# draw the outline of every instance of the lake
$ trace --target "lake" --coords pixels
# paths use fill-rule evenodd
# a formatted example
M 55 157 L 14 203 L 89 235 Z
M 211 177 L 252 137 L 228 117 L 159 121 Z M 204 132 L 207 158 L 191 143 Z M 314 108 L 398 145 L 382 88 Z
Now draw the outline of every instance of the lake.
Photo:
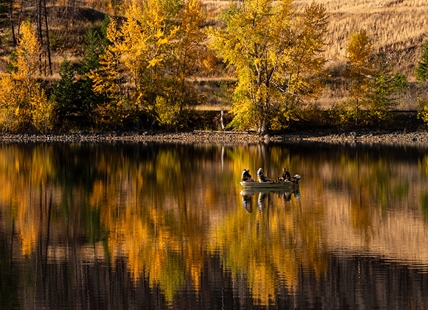
M 0 300 L 2 309 L 417 309 L 428 308 L 428 146 L 418 145 L 293 143 L 240 144 L 168 143 L 117 143 L 4 143 L 0 145 Z M 248 168 L 253 177 L 261 166 L 268 177 L 276 179 L 285 167 L 302 177 L 297 191 L 244 193 L 239 183 L 242 170 Z

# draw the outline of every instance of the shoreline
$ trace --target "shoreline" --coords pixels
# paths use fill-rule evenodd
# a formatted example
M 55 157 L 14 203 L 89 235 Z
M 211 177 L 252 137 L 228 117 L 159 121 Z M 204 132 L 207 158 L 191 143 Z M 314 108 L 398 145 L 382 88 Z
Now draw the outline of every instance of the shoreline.
M 102 133 L 84 133 L 62 134 L 0 134 L 0 142 L 20 143 L 39 142 L 61 142 L 68 143 L 91 142 L 134 142 L 197 143 L 218 143 L 223 142 L 242 144 L 250 143 L 285 142 L 313 142 L 336 143 L 397 143 L 428 144 L 428 131 L 402 132 L 358 132 L 358 131 L 339 133 L 332 133 L 316 131 L 309 132 L 272 134 L 259 135 L 254 133 L 239 131 L 211 131 L 195 130 L 191 132 L 168 133 L 148 131 L 144 132 Z

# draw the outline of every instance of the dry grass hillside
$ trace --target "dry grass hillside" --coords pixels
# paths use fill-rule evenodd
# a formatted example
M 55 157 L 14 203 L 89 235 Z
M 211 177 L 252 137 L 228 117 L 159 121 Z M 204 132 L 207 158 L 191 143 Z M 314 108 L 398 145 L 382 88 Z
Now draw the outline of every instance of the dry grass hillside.
M 428 0 L 422 0 L 319 0 L 315 2 L 321 3 L 325 6 L 330 17 L 328 44 L 326 51 L 326 56 L 332 63 L 345 61 L 346 54 L 345 49 L 349 35 L 353 31 L 365 30 L 373 40 L 375 50 L 379 52 L 385 52 L 393 63 L 395 70 L 405 74 L 411 82 L 415 79 L 414 70 L 419 56 L 419 45 L 428 39 Z M 208 17 L 213 19 L 219 10 L 226 8 L 231 1 L 202 1 L 208 12 Z M 295 4 L 299 6 L 309 4 L 313 0 L 295 0 Z
M 376 53 L 384 53 L 391 64 L 393 71 L 405 74 L 410 82 L 416 82 L 415 69 L 420 56 L 420 47 L 423 42 L 428 41 L 428 0 L 423 0 L 317 0 L 324 5 L 330 17 L 329 32 L 325 54 L 329 60 L 327 70 L 339 72 L 346 61 L 346 47 L 350 33 L 356 31 L 365 30 L 372 39 Z M 318 102 L 321 106 L 327 107 L 343 98 L 344 93 L 342 89 L 326 89 L 323 95 Z M 406 110 L 417 108 L 417 98 L 421 94 L 412 86 L 410 90 L 400 102 L 397 108 Z M 202 1 L 208 13 L 208 17 L 213 20 L 221 9 L 227 8 L 231 1 Z M 295 0 L 296 6 L 303 6 L 309 4 L 313 0 Z

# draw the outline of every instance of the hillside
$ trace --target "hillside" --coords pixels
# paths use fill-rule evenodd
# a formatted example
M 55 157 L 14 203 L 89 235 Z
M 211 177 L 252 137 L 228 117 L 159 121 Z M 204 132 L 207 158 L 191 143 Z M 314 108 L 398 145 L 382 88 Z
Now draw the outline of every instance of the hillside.
M 419 45 L 428 39 L 428 1 L 424 0 L 351 0 L 347 1 L 339 0 L 319 0 L 315 2 L 321 3 L 325 6 L 330 17 L 328 44 L 326 51 L 326 56 L 332 64 L 345 62 L 345 49 L 350 32 L 364 29 L 373 40 L 375 50 L 386 53 L 397 71 L 404 73 L 410 81 L 414 81 L 414 71 L 419 55 Z M 210 18 L 214 18 L 220 9 L 226 8 L 231 1 L 201 1 L 206 6 Z M 309 4 L 313 0 L 296 0 L 295 4 L 299 6 Z
M 428 1 L 424 0 L 351 0 L 347 1 L 339 0 L 318 0 L 325 6 L 330 18 L 328 44 L 325 53 L 329 62 L 326 69 L 333 73 L 341 71 L 346 61 L 346 47 L 350 33 L 354 31 L 365 30 L 373 41 L 375 52 L 384 53 L 392 65 L 393 71 L 405 74 L 410 83 L 415 83 L 415 69 L 420 56 L 420 45 L 428 39 Z M 320 106 L 327 107 L 343 98 L 343 89 L 327 89 L 319 101 Z M 419 95 L 413 86 L 399 104 L 398 109 L 416 109 L 416 99 Z M 207 9 L 209 18 L 214 19 L 219 10 L 226 7 L 230 1 L 202 1 Z M 296 0 L 295 5 L 300 6 L 308 4 L 313 0 Z
M 331 72 L 340 72 L 346 60 L 345 49 L 349 35 L 352 31 L 365 30 L 373 40 L 375 49 L 379 53 L 384 53 L 393 65 L 393 70 L 404 73 L 411 82 L 415 81 L 414 69 L 420 56 L 420 44 L 428 40 L 428 28 L 427 23 L 428 1 L 424 0 L 318 0 L 325 5 L 330 18 L 328 45 L 325 52 L 329 61 L 327 69 Z M 48 15 L 50 27 L 51 45 L 53 49 L 53 79 L 58 77 L 59 64 L 65 54 L 70 60 L 78 60 L 82 54 L 81 43 L 85 32 L 90 23 L 101 24 L 105 13 L 87 7 L 75 8 L 72 13 L 70 8 L 56 6 L 48 8 Z M 196 82 L 201 92 L 207 93 L 208 105 L 217 104 L 222 101 L 214 95 L 219 92 L 220 81 L 230 79 L 224 70 L 218 70 L 208 76 L 198 76 Z M 4 70 L 11 51 L 11 40 L 8 22 L 3 21 L 0 25 L 0 70 Z M 202 3 L 207 12 L 208 24 L 213 24 L 220 11 L 228 6 L 231 1 L 203 1 Z M 343 96 L 343 91 L 339 89 L 327 89 L 319 103 L 323 106 L 331 105 Z M 414 108 L 417 94 L 410 92 L 400 105 L 401 110 Z M 313 0 L 296 0 L 295 5 L 300 6 L 308 4 Z M 21 16 L 18 20 L 23 20 L 25 16 Z M 32 12 L 30 7 L 28 15 Z

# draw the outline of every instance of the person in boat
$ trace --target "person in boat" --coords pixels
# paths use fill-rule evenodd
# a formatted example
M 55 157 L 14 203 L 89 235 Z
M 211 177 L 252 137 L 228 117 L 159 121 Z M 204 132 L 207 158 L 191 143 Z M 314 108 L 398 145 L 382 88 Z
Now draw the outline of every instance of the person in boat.
M 251 170 L 247 169 L 244 169 L 241 176 L 241 180 L 244 181 L 249 182 L 253 182 L 252 178 L 249 172 Z
M 288 168 L 283 168 L 281 177 L 278 179 L 281 181 L 291 181 L 291 176 L 288 170 L 286 169 Z
M 271 182 L 271 180 L 264 175 L 263 170 L 262 168 L 259 168 L 257 172 L 258 180 L 260 182 Z

